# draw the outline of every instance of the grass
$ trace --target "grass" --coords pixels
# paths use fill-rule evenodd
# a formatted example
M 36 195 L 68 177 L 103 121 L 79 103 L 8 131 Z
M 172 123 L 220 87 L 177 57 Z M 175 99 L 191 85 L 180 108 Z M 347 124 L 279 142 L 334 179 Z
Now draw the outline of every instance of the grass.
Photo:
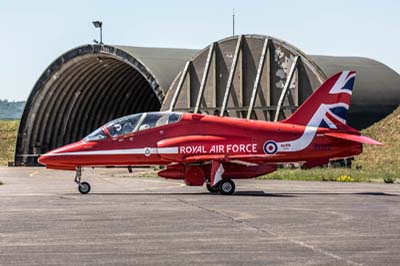
M 376 123 L 370 127 L 362 131 L 363 135 L 371 137 L 383 143 L 385 146 L 364 145 L 363 153 L 354 159 L 354 164 L 366 171 L 381 171 L 383 175 L 389 176 L 400 177 L 400 106 L 394 112 L 384 119 Z
M 376 123 L 367 129 L 363 130 L 361 134 L 371 137 L 385 144 L 382 146 L 364 145 L 364 149 L 363 153 L 355 158 L 352 169 L 338 168 L 315 168 L 307 170 L 295 169 L 280 169 L 277 171 L 258 178 L 263 179 L 292 180 L 327 181 L 354 182 L 380 182 L 393 183 L 400 180 L 400 106 L 394 112 L 384 119 Z M 5 165 L 14 159 L 14 151 L 19 121 L 15 120 L 9 121 L 0 121 L 0 164 Z M 147 171 L 144 175 L 153 177 L 154 175 L 151 171 Z
M 13 161 L 14 159 L 14 153 L 15 145 L 19 123 L 19 120 L 0 120 L 0 165 L 7 165 L 8 161 Z
M 379 169 L 375 169 L 374 171 L 370 171 L 362 169 L 334 168 L 314 168 L 312 169 L 303 170 L 301 169 L 280 169 L 270 174 L 259 177 L 258 179 L 288 180 L 315 181 L 326 181 L 349 182 L 384 182 L 384 177 L 389 175 L 383 171 Z

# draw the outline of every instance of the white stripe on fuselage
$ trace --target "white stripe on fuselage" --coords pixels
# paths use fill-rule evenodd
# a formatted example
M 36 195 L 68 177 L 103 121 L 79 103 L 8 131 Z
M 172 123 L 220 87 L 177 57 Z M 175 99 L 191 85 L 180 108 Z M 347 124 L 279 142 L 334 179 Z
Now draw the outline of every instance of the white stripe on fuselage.
M 337 107 L 343 107 L 347 109 L 350 107 L 346 104 L 341 102 L 329 105 L 325 104 L 321 104 L 308 123 L 301 137 L 297 139 L 291 141 L 281 142 L 277 142 L 278 148 L 278 152 L 296 152 L 302 150 L 306 148 L 310 145 L 314 138 L 319 126 L 323 120 L 327 123 L 330 128 L 337 129 L 336 125 L 329 119 L 325 116 L 328 112 L 341 122 L 344 123 L 345 121 L 334 114 L 330 112 L 330 108 Z
M 55 156 L 76 155 L 122 155 L 141 154 L 145 154 L 146 150 L 150 149 L 150 154 L 178 154 L 178 147 L 170 147 L 166 148 L 147 148 L 125 149 L 104 150 L 88 151 L 67 152 L 59 153 L 51 153 L 47 155 L 49 156 Z
M 306 127 L 301 137 L 297 139 L 291 141 L 281 142 L 277 142 L 278 148 L 277 152 L 293 152 L 302 150 L 309 146 L 314 138 L 318 128 L 316 127 L 310 126 L 306 126 Z

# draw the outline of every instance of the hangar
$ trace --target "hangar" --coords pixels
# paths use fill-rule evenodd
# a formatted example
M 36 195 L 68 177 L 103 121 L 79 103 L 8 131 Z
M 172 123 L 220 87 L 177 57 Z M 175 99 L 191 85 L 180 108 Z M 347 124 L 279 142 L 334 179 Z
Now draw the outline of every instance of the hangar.
M 175 110 L 195 112 L 222 113 L 226 115 L 244 118 L 261 119 L 270 121 L 283 119 L 291 114 L 312 92 L 330 76 L 342 70 L 354 70 L 358 72 L 351 104 L 348 122 L 352 126 L 359 129 L 364 128 L 381 119 L 394 110 L 400 102 L 400 76 L 394 71 L 385 65 L 372 59 L 357 57 L 342 57 L 307 55 L 296 47 L 273 37 L 257 35 L 241 35 L 224 39 L 213 43 L 195 55 L 187 64 L 171 85 L 162 106 L 162 110 Z
M 308 55 L 287 42 L 269 36 L 257 35 L 240 35 L 227 38 L 214 42 L 202 50 L 136 47 L 107 45 L 86 45 L 75 48 L 65 53 L 52 62 L 35 83 L 28 99 L 21 120 L 16 145 L 15 162 L 16 166 L 27 165 L 37 165 L 37 159 L 39 155 L 55 148 L 78 140 L 109 120 L 132 113 L 160 110 L 177 110 L 193 112 L 203 112 L 247 118 L 269 120 L 279 120 L 288 116 L 330 75 L 344 69 L 352 69 L 358 71 L 358 75 L 349 115 L 349 123 L 356 128 L 364 128 L 381 119 L 395 109 L 400 101 L 400 75 L 385 65 L 372 59 L 356 57 L 340 57 Z
M 58 147 L 78 140 L 106 122 L 118 117 L 133 113 L 159 110 L 166 92 L 170 84 L 187 60 L 193 56 L 196 50 L 182 49 L 149 48 L 120 46 L 98 45 L 85 45 L 73 49 L 65 53 L 52 62 L 39 78 L 32 90 L 26 104 L 21 120 L 16 143 L 15 165 L 37 165 L 37 158 L 40 154 Z

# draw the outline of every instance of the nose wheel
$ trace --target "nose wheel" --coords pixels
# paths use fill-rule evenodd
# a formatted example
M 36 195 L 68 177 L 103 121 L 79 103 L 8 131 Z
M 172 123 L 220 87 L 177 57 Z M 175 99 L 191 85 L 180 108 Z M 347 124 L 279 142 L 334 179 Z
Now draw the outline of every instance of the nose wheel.
M 78 189 L 81 194 L 86 194 L 90 192 L 91 188 L 90 184 L 87 182 L 81 182 L 82 173 L 82 169 L 79 165 L 76 169 L 76 172 L 75 181 L 78 185 Z
M 78 189 L 81 194 L 85 194 L 89 193 L 91 188 L 89 183 L 87 182 L 83 182 L 78 185 Z

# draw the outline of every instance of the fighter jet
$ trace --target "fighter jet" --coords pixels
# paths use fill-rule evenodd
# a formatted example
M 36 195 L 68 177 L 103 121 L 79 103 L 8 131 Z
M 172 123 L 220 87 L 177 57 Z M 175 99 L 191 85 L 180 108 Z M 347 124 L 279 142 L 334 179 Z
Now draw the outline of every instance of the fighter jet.
M 112 121 L 97 129 L 82 140 L 59 148 L 40 156 L 38 162 L 51 169 L 76 170 L 75 180 L 81 193 L 85 194 L 90 191 L 90 184 L 82 181 L 82 167 L 89 167 L 159 165 L 165 168 L 157 173 L 160 177 L 183 180 L 188 186 L 202 186 L 206 184 L 208 191 L 225 195 L 233 194 L 235 190 L 233 179 L 241 179 L 252 178 L 274 172 L 280 164 L 299 163 L 306 169 L 327 164 L 330 160 L 355 156 L 361 153 L 363 144 L 383 145 L 377 141 L 361 135 L 359 131 L 347 125 L 346 120 L 356 74 L 354 71 L 343 71 L 329 78 L 287 119 L 277 122 L 260 121 L 192 113 L 168 112 L 157 112 L 141 113 L 125 116 Z

